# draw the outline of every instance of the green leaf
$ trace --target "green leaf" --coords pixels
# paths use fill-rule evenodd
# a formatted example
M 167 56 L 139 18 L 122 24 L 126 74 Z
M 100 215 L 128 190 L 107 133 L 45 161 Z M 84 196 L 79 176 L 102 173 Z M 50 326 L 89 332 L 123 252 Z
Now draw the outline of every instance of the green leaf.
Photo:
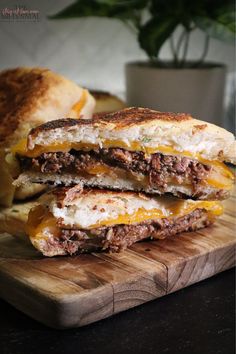
M 112 6 L 116 6 L 129 7 L 129 8 L 133 7 L 133 9 L 136 8 L 144 8 L 149 0 L 96 0 L 95 2 L 102 4 L 106 4 Z
M 178 13 L 179 11 L 179 7 L 183 5 L 183 0 L 152 0 L 151 3 L 151 13 L 154 15 L 162 15 L 166 16 L 167 14 L 173 17 L 177 11 Z
M 157 58 L 159 54 L 161 47 L 174 31 L 178 23 L 176 19 L 170 17 L 166 18 L 160 15 L 154 17 L 150 20 L 143 26 L 141 28 L 139 36 L 139 41 L 141 48 L 145 50 L 148 55 L 153 58 Z
M 83 0 L 77 0 L 77 1 L 56 14 L 48 17 L 51 19 L 67 19 L 88 16 L 108 16 L 110 7 L 105 4 L 101 4 L 95 1 L 87 0 L 89 1 Z
M 194 21 L 197 27 L 204 31 L 205 32 L 210 36 L 219 39 L 219 40 L 232 41 L 234 40 L 235 30 L 235 28 L 234 13 L 225 13 L 220 15 L 213 19 L 214 18 L 204 17 L 195 17 Z
M 112 6 L 113 4 L 113 6 L 119 4 L 123 4 L 127 1 L 123 0 L 97 0 L 96 2 L 98 3 L 110 5 Z M 129 0 L 126 2 L 130 2 Z
M 70 5 L 58 13 L 52 16 L 49 16 L 50 19 L 66 19 L 82 17 L 87 17 L 91 16 L 96 17 L 106 17 L 117 18 L 121 20 L 125 20 L 129 19 L 135 21 L 137 15 L 137 11 L 143 9 L 146 5 L 148 0 L 77 0 L 76 2 Z

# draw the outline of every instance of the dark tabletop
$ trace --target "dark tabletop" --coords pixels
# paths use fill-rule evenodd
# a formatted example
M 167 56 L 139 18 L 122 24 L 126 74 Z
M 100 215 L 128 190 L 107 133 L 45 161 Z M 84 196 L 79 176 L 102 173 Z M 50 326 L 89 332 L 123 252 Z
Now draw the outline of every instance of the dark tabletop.
M 235 337 L 234 311 L 235 291 L 235 270 L 230 270 L 202 282 L 159 299 L 85 327 L 69 330 L 56 330 L 50 329 L 33 320 L 16 310 L 5 302 L 0 299 L 0 354 L 56 354 L 107 353 L 111 354 L 122 353 L 146 354 L 151 353 L 212 354 L 233 354 Z

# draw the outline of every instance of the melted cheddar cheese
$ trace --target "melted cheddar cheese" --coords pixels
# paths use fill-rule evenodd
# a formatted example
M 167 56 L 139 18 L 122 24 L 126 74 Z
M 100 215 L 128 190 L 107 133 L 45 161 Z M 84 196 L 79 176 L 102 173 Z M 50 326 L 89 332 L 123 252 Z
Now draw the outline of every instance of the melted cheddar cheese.
M 87 90 L 83 90 L 80 100 L 73 105 L 71 110 L 72 111 L 68 113 L 69 117 L 74 117 L 74 115 L 78 118 L 80 117 L 81 111 L 83 108 L 86 102 L 87 98 L 87 92 L 88 94 Z
M 110 174 L 111 174 L 111 168 L 108 168 L 110 167 L 102 164 L 98 164 L 92 167 L 88 168 L 85 169 L 85 170 L 88 174 L 93 175 Z
M 222 214 L 223 212 L 223 207 L 220 202 L 212 201 L 199 201 L 194 202 L 182 201 L 180 200 L 169 209 L 169 216 L 164 215 L 162 211 L 158 209 L 145 210 L 144 208 L 140 208 L 132 214 L 127 213 L 119 216 L 115 219 L 101 220 L 98 224 L 90 225 L 88 229 L 92 229 L 104 226 L 108 226 L 124 224 L 128 225 L 136 223 L 140 223 L 147 220 L 152 220 L 169 217 L 167 218 L 180 217 L 189 214 L 198 208 L 204 209 L 208 212 L 209 218 L 213 218 Z M 26 229 L 30 237 L 37 238 L 46 238 L 50 235 L 57 237 L 60 237 L 60 228 L 55 217 L 47 209 L 40 205 L 30 211 Z M 79 222 L 78 225 L 74 225 L 74 228 L 79 228 Z
M 44 207 L 40 205 L 39 205 L 32 209 L 31 209 L 28 215 L 28 220 L 26 226 L 26 231 L 30 237 L 38 237 L 45 238 L 49 236 L 50 235 L 59 236 L 60 230 L 58 226 L 57 225 L 57 221 L 53 215 Z
M 196 159 L 200 162 L 207 165 L 212 166 L 214 171 L 204 183 L 216 188 L 220 188 L 231 189 L 234 180 L 234 176 L 230 169 L 222 162 L 214 160 L 213 161 L 205 159 L 199 154 L 192 154 L 188 151 L 184 151 L 180 152 L 176 150 L 169 146 L 165 146 L 149 147 L 144 146 L 138 142 L 132 142 L 129 146 L 124 142 L 120 140 L 107 140 L 107 139 L 102 142 L 102 146 L 105 148 L 118 147 L 126 149 L 132 151 L 143 151 L 147 155 L 153 154 L 159 152 L 164 154 L 177 155 L 184 156 Z M 73 143 L 69 142 L 55 143 L 48 146 L 37 146 L 32 150 L 27 150 L 27 140 L 23 139 L 16 145 L 12 149 L 12 153 L 17 154 L 24 156 L 31 157 L 36 157 L 45 152 L 56 152 L 58 151 L 67 152 L 72 149 L 79 150 L 89 151 L 98 147 L 97 145 L 88 143 Z
M 58 143 L 51 144 L 50 146 L 41 146 L 37 145 L 33 150 L 28 150 L 27 147 L 27 139 L 22 139 L 16 145 L 11 148 L 12 153 L 27 157 L 33 158 L 38 156 L 46 152 L 67 152 L 71 150 L 71 149 L 88 151 L 96 148 L 97 147 L 95 144 L 91 144 L 73 143 L 68 142 Z

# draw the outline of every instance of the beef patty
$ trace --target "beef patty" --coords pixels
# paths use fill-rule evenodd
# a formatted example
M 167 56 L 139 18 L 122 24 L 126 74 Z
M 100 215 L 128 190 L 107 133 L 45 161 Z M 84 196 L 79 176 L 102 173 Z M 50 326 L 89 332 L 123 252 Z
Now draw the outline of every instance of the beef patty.
M 171 155 L 164 155 L 160 153 L 156 153 L 151 155 L 147 155 L 143 152 L 133 152 L 118 148 L 110 148 L 108 149 L 102 149 L 87 151 L 89 152 L 72 150 L 68 152 L 52 152 L 44 153 L 36 158 L 30 158 L 20 157 L 21 166 L 23 170 L 32 170 L 39 171 L 43 173 L 79 173 L 88 171 L 90 169 L 102 164 L 107 166 L 118 167 L 133 174 L 141 174 L 148 177 L 149 185 L 153 188 L 162 188 L 165 192 L 165 188 L 170 180 L 178 184 L 187 183 L 192 184 L 195 190 L 202 180 L 206 179 L 211 171 L 211 167 L 196 160 L 188 157 L 175 156 Z

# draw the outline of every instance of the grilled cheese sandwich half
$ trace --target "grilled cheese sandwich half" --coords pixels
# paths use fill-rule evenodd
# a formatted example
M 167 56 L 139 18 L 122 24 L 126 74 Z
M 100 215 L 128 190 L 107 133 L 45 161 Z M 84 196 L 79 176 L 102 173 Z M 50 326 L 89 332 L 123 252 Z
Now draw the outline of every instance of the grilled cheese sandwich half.
M 28 181 L 69 185 L 81 183 L 86 186 L 123 190 L 141 191 L 159 194 L 171 193 L 177 196 L 205 200 L 225 199 L 229 196 L 234 180 L 234 176 L 231 170 L 225 165 L 224 161 L 236 163 L 234 136 L 225 130 L 212 124 L 197 120 L 186 114 L 163 113 L 143 108 L 129 108 L 114 113 L 96 116 L 91 120 L 81 121 L 70 119 L 54 121 L 36 128 L 31 131 L 27 138 L 12 148 L 12 153 L 18 160 L 21 166 L 21 174 L 16 184 L 26 183 Z
M 74 187 L 58 188 L 42 197 L 38 205 L 30 211 L 27 224 L 26 230 L 33 245 L 46 256 L 73 254 L 98 250 L 106 250 L 114 252 L 122 250 L 140 240 L 150 238 L 165 238 L 176 234 L 180 232 L 194 230 L 211 224 L 222 212 L 222 204 L 218 201 L 204 201 L 182 200 L 172 197 L 165 197 L 151 196 L 141 193 L 107 191 L 109 190 L 83 189 L 78 185 Z

